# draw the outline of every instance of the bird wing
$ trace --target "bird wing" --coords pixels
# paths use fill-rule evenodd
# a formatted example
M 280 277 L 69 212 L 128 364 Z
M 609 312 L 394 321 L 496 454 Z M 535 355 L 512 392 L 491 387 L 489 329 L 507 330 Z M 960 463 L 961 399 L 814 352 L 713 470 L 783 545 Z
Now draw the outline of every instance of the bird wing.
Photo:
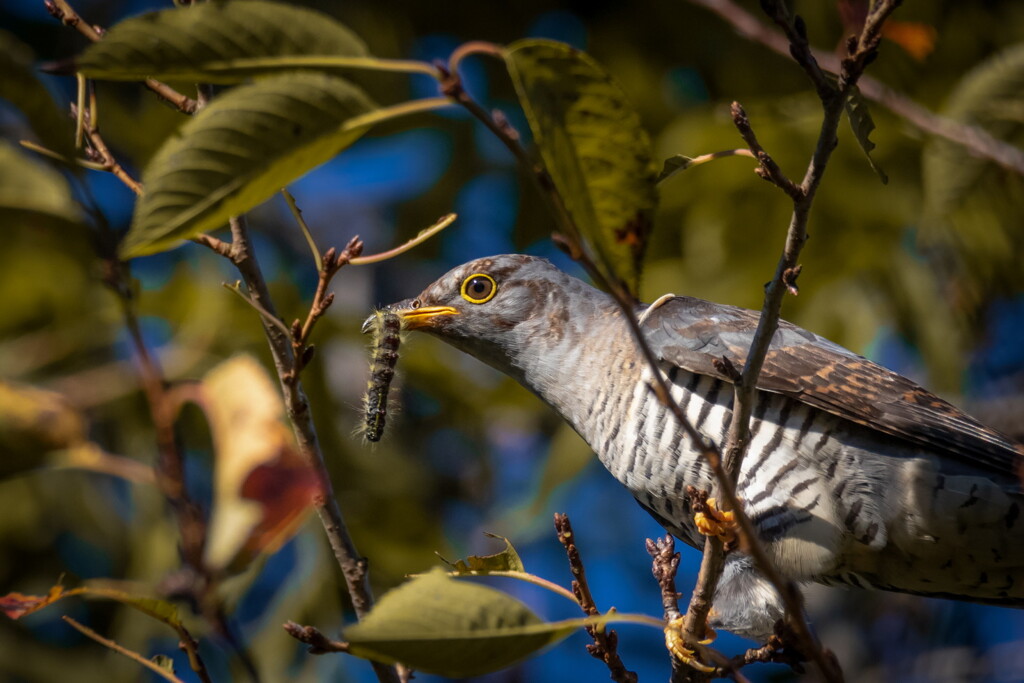
M 951 456 L 1019 479 L 1024 448 L 911 381 L 832 342 L 788 322 L 780 321 L 756 385 L 758 389 L 785 395 L 840 417 L 939 453 Z M 760 316 L 758 312 L 687 297 L 674 297 L 650 312 L 643 326 L 652 349 L 661 359 L 685 370 L 733 382 L 735 375 L 728 364 L 741 372 Z

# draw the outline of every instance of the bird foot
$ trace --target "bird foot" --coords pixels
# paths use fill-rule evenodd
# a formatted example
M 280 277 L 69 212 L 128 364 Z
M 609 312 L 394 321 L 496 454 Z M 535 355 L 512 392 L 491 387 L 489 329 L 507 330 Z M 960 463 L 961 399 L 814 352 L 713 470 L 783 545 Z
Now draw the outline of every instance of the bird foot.
M 694 519 L 697 530 L 704 535 L 718 537 L 727 545 L 733 544 L 737 539 L 737 530 L 738 526 L 733 511 L 722 511 L 717 508 L 717 500 L 712 497 L 706 499 L 705 504 L 694 514 Z
M 714 673 L 717 669 L 703 663 L 697 658 L 694 650 L 686 646 L 683 631 L 684 617 L 680 616 L 668 622 L 664 629 L 666 647 L 672 655 L 682 663 L 696 670 L 707 674 Z M 715 632 L 709 627 L 705 627 L 706 638 L 698 643 L 702 645 L 710 644 L 716 637 Z

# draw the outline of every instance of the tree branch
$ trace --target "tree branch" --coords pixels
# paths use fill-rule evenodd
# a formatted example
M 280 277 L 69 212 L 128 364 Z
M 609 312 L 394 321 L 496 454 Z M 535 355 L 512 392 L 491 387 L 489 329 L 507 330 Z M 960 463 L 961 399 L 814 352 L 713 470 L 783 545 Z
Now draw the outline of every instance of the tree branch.
M 596 616 L 600 614 L 589 588 L 583 563 L 576 545 L 571 524 L 567 515 L 556 512 L 554 519 L 555 528 L 559 539 L 566 551 L 571 571 L 573 575 L 572 590 L 580 607 L 587 616 Z M 615 630 L 604 627 L 585 626 L 586 631 L 595 642 L 587 645 L 587 650 L 590 655 L 603 661 L 609 669 L 611 677 L 617 683 L 637 683 L 637 673 L 627 670 L 617 651 L 618 636 Z
M 67 623 L 84 635 L 102 645 L 138 663 L 171 683 L 185 683 L 171 672 L 139 654 L 120 645 L 111 639 L 105 638 L 92 629 L 65 615 L 61 618 Z
M 317 512 L 342 573 L 357 616 L 362 620 L 373 606 L 373 596 L 369 584 L 366 559 L 360 556 L 350 535 L 336 499 L 320 446 L 308 402 L 297 371 L 298 365 L 293 353 L 292 337 L 283 329 L 260 316 L 282 390 L 288 418 L 292 424 L 300 451 L 319 477 L 321 488 L 314 501 Z M 243 216 L 230 221 L 232 238 L 230 258 L 243 278 L 251 299 L 271 316 L 278 318 L 267 285 L 255 256 Z M 393 683 L 399 680 L 395 668 L 371 661 L 379 681 Z
M 1024 150 L 993 136 L 980 127 L 962 123 L 933 112 L 874 78 L 863 76 L 858 80 L 858 88 L 865 97 L 876 102 L 925 133 L 962 145 L 974 156 L 987 159 L 1007 170 L 1024 176 Z M 688 0 L 693 4 L 703 7 L 715 13 L 731 25 L 741 36 L 766 47 L 779 54 L 790 55 L 790 44 L 785 35 L 767 26 L 752 14 L 732 0 Z M 834 73 L 839 73 L 842 67 L 840 59 L 831 53 L 810 48 L 810 53 L 819 65 Z
M 75 29 L 92 42 L 96 42 L 102 39 L 104 31 L 100 27 L 91 25 L 83 19 L 71 6 L 66 0 L 44 0 L 45 7 L 52 16 L 66 25 Z M 183 94 L 166 84 L 154 79 L 146 79 L 143 84 L 161 99 L 169 103 L 180 112 L 189 115 L 194 114 L 199 108 L 199 103 Z

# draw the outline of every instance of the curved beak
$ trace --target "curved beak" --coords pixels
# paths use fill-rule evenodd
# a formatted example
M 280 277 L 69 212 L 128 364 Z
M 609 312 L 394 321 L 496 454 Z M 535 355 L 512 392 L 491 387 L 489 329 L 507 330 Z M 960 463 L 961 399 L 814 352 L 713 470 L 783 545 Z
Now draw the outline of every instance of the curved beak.
M 416 329 L 431 326 L 433 319 L 439 316 L 458 315 L 458 310 L 449 306 L 413 306 L 414 300 L 409 299 L 387 306 L 384 310 L 397 314 L 400 318 L 403 329 Z M 376 316 L 371 316 L 363 323 L 362 332 L 368 333 Z

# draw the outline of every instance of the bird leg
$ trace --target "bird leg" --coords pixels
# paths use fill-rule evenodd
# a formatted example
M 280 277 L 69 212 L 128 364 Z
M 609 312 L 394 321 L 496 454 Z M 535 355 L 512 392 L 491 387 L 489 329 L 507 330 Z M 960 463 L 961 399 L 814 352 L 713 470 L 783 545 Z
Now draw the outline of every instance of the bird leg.
M 678 616 L 667 623 L 664 629 L 666 647 L 674 657 L 684 664 L 705 674 L 715 673 L 716 668 L 705 665 L 697 658 L 694 650 L 687 647 L 683 633 L 684 616 Z M 704 640 L 699 641 L 699 645 L 707 645 L 714 641 L 716 634 L 711 628 L 706 626 L 704 631 L 706 636 Z
M 688 487 L 687 493 L 690 498 L 691 508 L 694 512 L 694 521 L 697 529 L 701 534 L 718 537 L 725 543 L 727 549 L 733 547 L 738 540 L 737 533 L 738 525 L 733 511 L 723 511 L 718 509 L 716 497 L 708 497 L 707 492 L 701 491 Z

